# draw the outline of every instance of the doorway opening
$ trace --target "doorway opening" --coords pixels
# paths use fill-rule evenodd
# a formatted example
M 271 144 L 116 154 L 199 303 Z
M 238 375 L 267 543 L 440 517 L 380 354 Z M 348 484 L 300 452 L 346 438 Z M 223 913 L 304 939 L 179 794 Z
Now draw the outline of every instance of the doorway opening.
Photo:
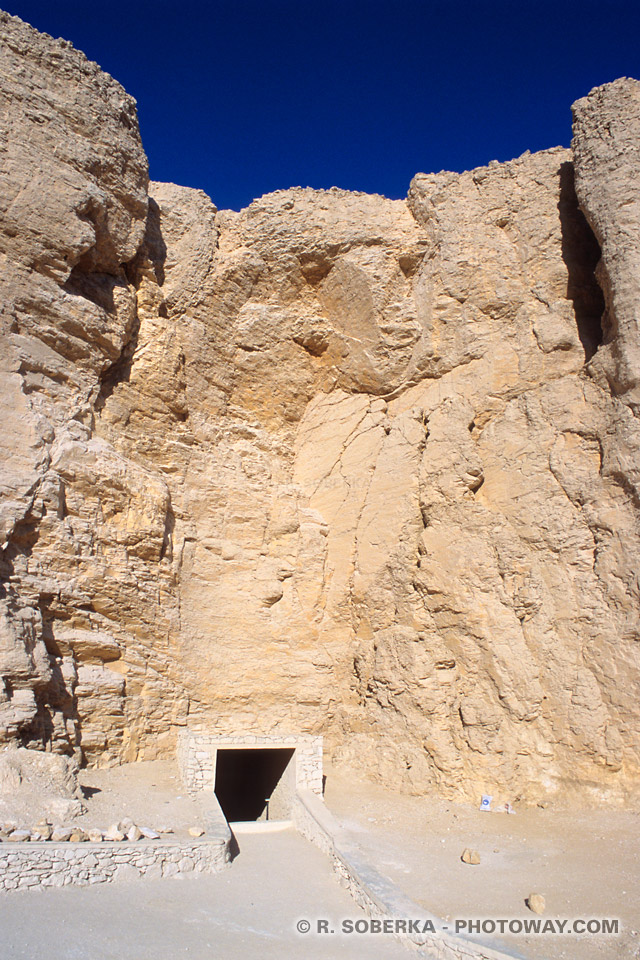
M 282 748 L 260 748 L 222 749 L 218 748 L 216 758 L 215 793 L 228 822 L 289 819 L 292 795 L 295 788 L 293 759 L 295 750 Z

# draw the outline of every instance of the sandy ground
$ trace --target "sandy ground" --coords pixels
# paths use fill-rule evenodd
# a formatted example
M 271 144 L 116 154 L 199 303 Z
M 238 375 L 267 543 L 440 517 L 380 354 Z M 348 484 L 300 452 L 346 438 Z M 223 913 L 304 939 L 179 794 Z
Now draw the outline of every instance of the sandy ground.
M 640 957 L 640 814 L 613 809 L 596 811 L 520 808 L 515 815 L 481 811 L 470 806 L 401 795 L 374 784 L 355 782 L 339 769 L 327 769 L 325 800 L 333 813 L 369 855 L 370 862 L 424 908 L 445 919 L 485 918 L 502 919 L 533 917 L 523 902 L 534 891 L 546 896 L 545 917 L 570 918 L 619 918 L 622 923 L 622 935 L 503 936 L 503 941 L 529 957 L 541 960 L 629 960 Z M 479 851 L 482 860 L 478 866 L 462 863 L 460 858 L 465 846 Z
M 640 814 L 613 809 L 596 811 L 524 808 L 512 816 L 426 798 L 405 796 L 366 781 L 355 781 L 340 769 L 327 768 L 325 799 L 330 809 L 366 853 L 371 863 L 424 909 L 447 920 L 532 918 L 523 901 L 533 891 L 546 896 L 546 918 L 619 918 L 621 935 L 503 936 L 503 941 L 532 960 L 640 960 Z M 337 931 L 340 919 L 363 915 L 333 877 L 327 858 L 291 831 L 283 833 L 239 835 L 240 853 L 230 869 L 214 877 L 11 893 L 0 896 L 0 959 L 46 957 L 50 960 L 139 960 L 181 957 L 233 958 L 237 957 L 368 958 L 405 956 L 405 951 L 389 936 L 299 936 L 294 929 L 297 918 L 329 918 Z M 187 837 L 188 827 L 203 825 L 202 808 L 184 791 L 174 762 L 154 761 L 80 772 L 86 813 L 72 821 L 84 827 L 106 828 L 124 818 L 160 831 L 171 829 L 177 838 Z M 38 806 L 15 800 L 17 819 L 26 826 L 39 820 Z M 480 852 L 480 865 L 462 864 L 460 857 L 465 846 Z
M 86 829 L 95 827 L 104 831 L 121 820 L 129 818 L 137 824 L 162 832 L 170 829 L 177 838 L 186 838 L 190 827 L 203 827 L 203 817 L 199 802 L 190 798 L 179 777 L 175 763 L 171 761 L 153 761 L 125 765 L 109 769 L 94 770 L 88 769 L 80 771 L 79 780 L 83 792 L 82 804 L 87 812 L 77 816 L 48 816 L 52 822 L 69 825 L 76 824 Z M 34 790 L 22 788 L 0 797 L 0 821 L 12 821 L 23 827 L 33 827 L 45 814 L 47 797 L 39 798 Z
M 124 818 L 128 818 L 140 825 L 162 832 L 171 827 L 176 838 L 186 838 L 189 827 L 204 825 L 200 806 L 197 800 L 191 799 L 180 779 L 175 762 L 158 760 L 135 763 L 107 769 L 81 771 L 79 779 L 85 795 L 83 802 L 88 812 L 76 820 L 83 828 L 92 827 L 104 829 Z
M 301 920 L 327 919 L 336 931 L 343 918 L 364 919 L 364 915 L 335 879 L 327 857 L 290 829 L 280 832 L 238 836 L 240 852 L 231 867 L 216 875 L 164 880 L 16 892 L 0 895 L 0 955 L 3 960 L 223 960 L 407 960 L 416 955 L 388 935 L 340 934 L 297 933 L 296 924 Z

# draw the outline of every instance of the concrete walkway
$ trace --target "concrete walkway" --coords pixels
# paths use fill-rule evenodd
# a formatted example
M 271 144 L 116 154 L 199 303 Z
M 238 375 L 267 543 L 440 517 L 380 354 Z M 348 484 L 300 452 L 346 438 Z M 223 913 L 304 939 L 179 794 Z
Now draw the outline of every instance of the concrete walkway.
M 339 931 L 343 918 L 360 919 L 365 916 L 335 879 L 327 857 L 291 829 L 282 832 L 239 835 L 240 853 L 230 868 L 217 875 L 188 877 L 182 880 L 149 881 L 14 892 L 0 895 L 0 956 L 6 960 L 179 960 L 347 960 L 406 960 L 414 955 L 389 935 L 297 933 L 296 921 L 309 919 L 315 931 L 317 918 L 330 920 L 329 927 Z

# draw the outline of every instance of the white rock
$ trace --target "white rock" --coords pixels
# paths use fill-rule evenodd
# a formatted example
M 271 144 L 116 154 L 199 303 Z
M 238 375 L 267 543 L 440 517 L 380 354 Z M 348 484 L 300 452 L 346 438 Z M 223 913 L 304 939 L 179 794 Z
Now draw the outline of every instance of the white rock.
M 52 832 L 51 838 L 50 839 L 54 842 L 59 842 L 68 841 L 73 831 L 71 827 L 61 826 L 54 826 Z
M 120 830 L 118 825 L 114 823 L 104 834 L 104 840 L 108 841 L 119 842 L 124 840 L 125 834 Z
M 152 840 L 156 840 L 160 839 L 160 833 L 153 830 L 153 829 L 146 827 L 142 826 L 139 828 L 141 834 L 144 838 Z M 166 830 L 162 832 L 171 832 Z
M 30 841 L 31 837 L 30 830 L 18 829 L 10 833 L 7 839 L 11 842 L 26 842 Z

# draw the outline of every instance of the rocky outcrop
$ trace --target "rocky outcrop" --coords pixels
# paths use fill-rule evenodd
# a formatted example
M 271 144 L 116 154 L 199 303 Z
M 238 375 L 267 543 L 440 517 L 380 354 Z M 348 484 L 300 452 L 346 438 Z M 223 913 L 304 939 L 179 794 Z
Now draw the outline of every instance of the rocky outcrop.
M 77 780 L 78 762 L 76 757 L 66 757 L 40 751 L 8 747 L 0 755 L 0 818 L 3 822 L 2 840 L 6 841 L 15 831 L 17 823 L 24 824 L 31 811 L 37 810 L 39 818 L 46 816 L 56 819 L 79 816 L 86 810 L 81 801 L 82 792 Z M 30 839 L 31 832 L 19 829 L 17 839 Z M 43 835 L 51 832 L 43 829 Z
M 200 190 L 147 182 L 133 103 L 115 82 L 71 48 L 3 14 L 3 98 L 12 129 L 0 165 L 3 188 L 3 375 L 2 575 L 5 586 L 0 672 L 6 685 L 0 710 L 4 739 L 109 763 L 171 753 L 180 726 L 202 724 L 221 733 L 322 733 L 333 758 L 413 790 L 474 797 L 481 792 L 533 800 L 577 788 L 592 798 L 623 799 L 637 781 L 640 734 L 638 703 L 638 426 L 634 407 L 633 245 L 621 243 L 633 212 L 636 82 L 620 81 L 578 102 L 573 151 L 558 148 L 472 171 L 415 176 L 405 202 L 339 190 L 294 189 L 267 195 L 240 212 L 219 212 Z
M 133 274 L 128 272 L 145 235 L 148 207 L 146 158 L 140 141 L 134 102 L 116 82 L 69 45 L 42 35 L 15 18 L 0 13 L 2 126 L 0 145 L 0 235 L 2 262 L 0 405 L 2 409 L 0 535 L 3 589 L 0 598 L 0 691 L 1 737 L 68 750 L 79 748 L 82 709 L 76 693 L 78 670 L 83 668 L 87 644 L 75 648 L 64 641 L 70 629 L 120 633 L 126 618 L 124 606 L 115 622 L 103 616 L 95 585 L 116 576 L 117 557 L 124 557 L 130 592 L 137 558 L 149 550 L 158 555 L 164 539 L 168 494 L 161 477 L 118 455 L 114 449 L 94 436 L 95 410 L 109 376 L 130 344 L 138 322 Z M 120 731 L 110 724 L 102 730 L 101 748 Z M 157 595 L 158 579 L 149 572 Z
M 639 403 L 640 359 L 638 355 L 640 296 L 640 264 L 637 239 L 640 219 L 640 86 L 636 80 L 623 78 L 593 90 L 589 96 L 574 103 L 574 149 L 576 168 L 576 186 L 581 205 L 604 253 L 599 266 L 598 277 L 606 298 L 606 309 L 603 319 L 605 343 L 592 365 L 592 376 L 607 381 L 613 392 L 624 399 L 638 415 Z

